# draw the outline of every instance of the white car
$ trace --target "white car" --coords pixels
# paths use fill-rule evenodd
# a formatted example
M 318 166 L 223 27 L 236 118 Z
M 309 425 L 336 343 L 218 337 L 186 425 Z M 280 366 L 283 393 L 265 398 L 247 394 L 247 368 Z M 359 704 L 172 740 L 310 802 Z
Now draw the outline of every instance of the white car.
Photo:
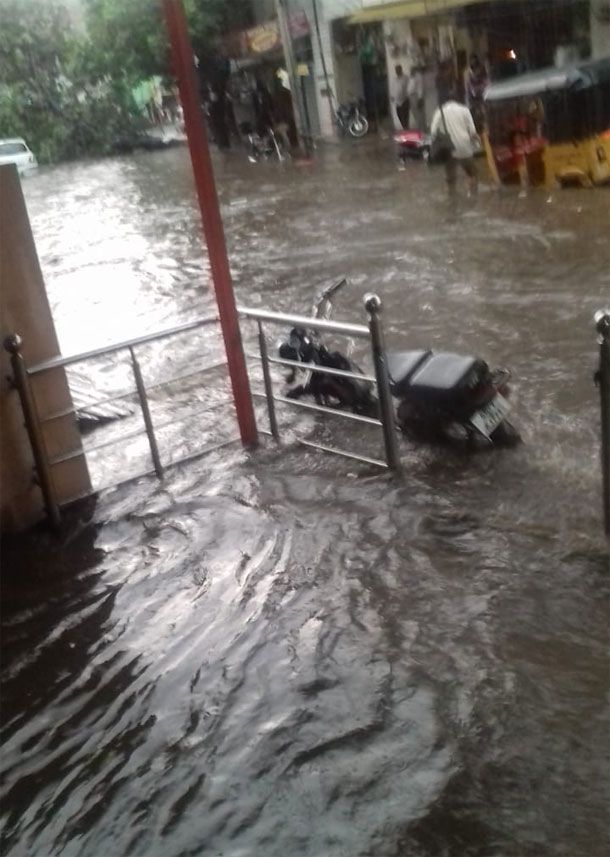
M 37 168 L 38 164 L 36 158 L 22 138 L 10 138 L 8 139 L 0 139 L 0 165 L 14 163 L 20 175 Z

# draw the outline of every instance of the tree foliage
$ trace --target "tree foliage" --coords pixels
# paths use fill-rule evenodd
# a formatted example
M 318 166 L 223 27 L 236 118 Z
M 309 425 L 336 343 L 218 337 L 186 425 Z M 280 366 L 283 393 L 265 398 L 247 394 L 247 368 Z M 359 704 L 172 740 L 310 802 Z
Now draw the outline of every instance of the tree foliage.
M 86 0 L 88 30 L 93 41 L 107 56 L 112 57 L 119 66 L 142 75 L 169 74 L 169 55 L 167 37 L 162 14 L 161 0 Z M 249 22 L 250 8 L 247 0 L 183 0 L 191 39 L 195 53 L 200 56 L 214 51 L 218 35 L 232 29 L 246 26 Z
M 24 136 L 41 162 L 71 158 L 86 154 L 101 154 L 108 150 L 115 137 L 133 132 L 139 121 L 131 95 L 131 82 L 127 75 L 110 69 L 103 56 L 84 35 L 75 33 L 65 9 L 54 0 L 0 0 L 0 19 L 2 23 L 2 35 L 0 39 L 0 137 Z
M 75 31 L 70 16 L 60 0 L 0 0 L 0 137 L 24 136 L 42 162 L 77 157 L 84 154 L 101 154 L 109 150 L 114 139 L 135 133 L 140 121 L 131 93 L 135 84 L 154 74 L 168 75 L 170 68 L 168 47 L 160 0 L 83 0 L 87 32 Z M 248 24 L 245 0 L 184 0 L 194 51 L 200 55 L 212 52 L 218 35 L 231 28 Z

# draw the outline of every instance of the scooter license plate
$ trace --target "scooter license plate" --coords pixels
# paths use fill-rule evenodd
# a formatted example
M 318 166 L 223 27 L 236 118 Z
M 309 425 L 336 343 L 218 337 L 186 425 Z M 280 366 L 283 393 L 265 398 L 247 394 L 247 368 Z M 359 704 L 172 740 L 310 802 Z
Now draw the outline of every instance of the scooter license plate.
M 473 426 L 484 436 L 489 438 L 495 429 L 499 426 L 510 410 L 510 404 L 501 394 L 497 394 L 494 399 L 483 408 L 475 413 L 470 419 Z

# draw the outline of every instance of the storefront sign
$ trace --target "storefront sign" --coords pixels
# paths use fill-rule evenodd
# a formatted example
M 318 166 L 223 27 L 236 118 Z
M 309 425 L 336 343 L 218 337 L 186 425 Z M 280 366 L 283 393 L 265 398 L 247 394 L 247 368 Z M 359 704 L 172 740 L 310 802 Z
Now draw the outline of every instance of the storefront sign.
M 281 47 L 281 40 L 279 28 L 277 21 L 273 21 L 245 31 L 245 35 L 246 49 L 248 53 L 259 54 L 266 53 Z
M 282 43 L 280 28 L 277 20 L 272 20 L 250 29 L 230 33 L 224 37 L 223 42 L 229 56 L 234 59 L 263 55 L 281 49 Z M 288 20 L 291 38 L 298 39 L 308 36 L 310 32 L 309 22 L 306 13 L 301 9 L 292 12 Z
M 361 0 L 362 7 L 360 11 L 355 11 L 348 19 L 350 23 L 355 24 L 373 23 L 381 21 L 403 18 L 413 19 L 419 17 L 434 15 L 469 5 L 480 4 L 485 0 Z

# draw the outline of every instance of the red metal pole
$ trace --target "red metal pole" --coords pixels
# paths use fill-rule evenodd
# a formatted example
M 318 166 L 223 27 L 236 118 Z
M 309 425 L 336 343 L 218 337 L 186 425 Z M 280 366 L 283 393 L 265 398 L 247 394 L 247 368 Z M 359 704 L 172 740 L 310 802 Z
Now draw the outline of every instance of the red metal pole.
M 178 84 L 184 115 L 185 125 L 205 237 L 209 255 L 212 277 L 223 335 L 235 405 L 242 443 L 247 446 L 257 445 L 258 436 L 232 283 L 223 227 L 213 172 L 206 130 L 201 109 L 193 52 L 189 38 L 182 0 L 162 0 L 170 40 L 173 65 Z

